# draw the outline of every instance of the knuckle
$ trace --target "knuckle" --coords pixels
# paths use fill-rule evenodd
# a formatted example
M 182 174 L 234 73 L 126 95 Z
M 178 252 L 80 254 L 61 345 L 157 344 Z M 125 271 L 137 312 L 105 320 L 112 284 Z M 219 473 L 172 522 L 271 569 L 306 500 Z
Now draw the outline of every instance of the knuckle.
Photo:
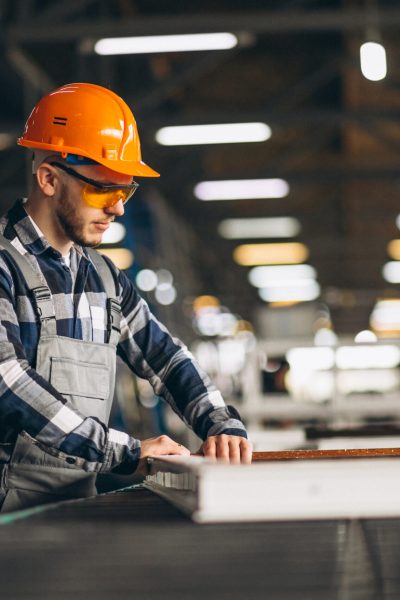
M 169 442 L 170 440 L 170 439 L 167 435 L 163 434 L 164 435 L 159 436 L 158 441 L 163 444 Z

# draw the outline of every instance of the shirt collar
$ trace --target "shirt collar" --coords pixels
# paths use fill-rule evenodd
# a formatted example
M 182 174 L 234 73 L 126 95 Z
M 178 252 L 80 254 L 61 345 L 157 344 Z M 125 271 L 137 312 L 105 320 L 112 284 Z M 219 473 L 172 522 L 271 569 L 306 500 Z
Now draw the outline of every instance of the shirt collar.
M 61 257 L 61 253 L 52 247 L 45 237 L 43 233 L 38 226 L 28 214 L 24 206 L 26 199 L 19 199 L 8 213 L 9 219 L 21 243 L 34 255 L 39 255 L 50 249 L 55 254 Z M 81 257 L 88 258 L 80 245 L 74 244 L 73 248 Z

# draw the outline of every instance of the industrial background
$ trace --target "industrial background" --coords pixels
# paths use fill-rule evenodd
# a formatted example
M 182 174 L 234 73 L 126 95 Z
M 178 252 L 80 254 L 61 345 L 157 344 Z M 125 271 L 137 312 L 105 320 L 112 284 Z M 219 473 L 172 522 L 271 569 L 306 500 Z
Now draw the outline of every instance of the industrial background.
M 178 315 L 186 299 L 203 294 L 215 295 L 233 312 L 257 327 L 257 314 L 267 306 L 247 279 L 249 268 L 234 263 L 234 247 L 251 240 L 224 239 L 217 229 L 222 220 L 242 218 L 295 217 L 299 226 L 292 239 L 308 246 L 308 263 L 316 269 L 320 292 L 316 301 L 328 307 L 336 333 L 353 333 L 369 327 L 370 314 L 378 297 L 397 297 L 397 286 L 384 280 L 381 267 L 389 260 L 387 244 L 399 235 L 395 220 L 399 211 L 399 121 L 400 97 L 399 36 L 400 9 L 396 0 L 382 0 L 378 3 L 359 0 L 225 1 L 180 2 L 73 0 L 67 3 L 54 0 L 1 1 L 0 7 L 2 59 L 0 63 L 1 211 L 26 192 L 26 154 L 14 144 L 28 114 L 41 95 L 67 82 L 86 81 L 108 86 L 127 100 L 138 120 L 144 158 L 162 173 L 159 180 L 145 181 L 124 221 L 136 259 L 135 272 L 140 268 L 169 268 L 176 280 L 177 297 L 172 307 L 161 309 L 177 328 L 185 329 Z M 95 41 L 107 37 L 161 35 L 231 31 L 238 43 L 230 49 L 103 56 L 94 52 Z M 163 126 L 261 122 L 271 127 L 270 139 L 253 143 L 161 146 L 154 137 Z M 200 181 L 252 179 L 281 178 L 288 182 L 290 192 L 284 197 L 205 202 L 195 198 L 194 187 Z M 359 48 L 364 41 L 379 41 L 387 48 L 388 76 L 380 81 L 370 81 L 361 74 Z M 282 242 L 271 231 L 257 242 Z
M 400 403 L 400 3 L 394 0 L 0 0 L 0 213 L 4 213 L 30 187 L 31 155 L 15 143 L 33 106 L 45 94 L 68 82 L 90 82 L 111 88 L 128 103 L 137 119 L 144 161 L 162 174 L 159 179 L 144 179 L 112 236 L 104 236 L 100 251 L 109 255 L 134 281 L 156 315 L 184 341 L 246 423 L 255 451 L 399 447 Z M 336 520 L 196 526 L 151 493 L 134 487 L 84 501 L 68 502 L 41 512 L 0 516 L 0 594 L 9 599 L 164 598 L 241 598 L 368 600 L 400 597 L 398 519 Z M 200 442 L 153 393 L 151 387 L 120 364 L 111 425 L 141 438 L 167 433 L 196 451 Z M 99 491 L 116 490 L 137 480 L 110 476 L 99 480 Z M 121 38 L 132 38 L 137 50 L 120 49 Z M 374 475 L 371 468 L 371 486 L 366 496 L 373 505 Z M 191 33 L 203 49 L 187 46 Z

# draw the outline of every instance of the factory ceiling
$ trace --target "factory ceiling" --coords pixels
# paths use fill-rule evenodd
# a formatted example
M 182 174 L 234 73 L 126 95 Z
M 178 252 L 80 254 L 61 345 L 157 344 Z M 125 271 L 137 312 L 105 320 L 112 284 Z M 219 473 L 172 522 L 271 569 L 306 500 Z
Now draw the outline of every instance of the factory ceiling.
M 2 59 L 0 63 L 0 158 L 0 209 L 3 213 L 17 195 L 25 194 L 27 170 L 25 153 L 14 144 L 34 103 L 45 93 L 65 83 L 80 80 L 107 86 L 119 93 L 131 106 L 139 124 L 144 160 L 163 174 L 159 180 L 143 183 L 137 202 L 147 202 L 154 213 L 158 207 L 175 243 L 164 233 L 165 266 L 173 270 L 179 264 L 178 282 L 186 295 L 214 294 L 233 311 L 252 321 L 256 310 L 266 305 L 248 281 L 248 268 L 234 264 L 234 248 L 241 242 L 283 242 L 277 239 L 231 240 L 222 238 L 217 229 L 222 219 L 295 216 L 302 228 L 293 240 L 306 244 L 310 254 L 307 262 L 316 269 L 322 293 L 317 301 L 329 307 L 337 332 L 347 333 L 368 327 L 369 316 L 377 297 L 396 297 L 398 288 L 382 279 L 382 267 L 390 258 L 386 249 L 390 240 L 400 236 L 395 220 L 400 210 L 400 7 L 396 0 L 365 1 L 349 0 L 207 0 L 190 2 L 138 0 L 101 1 L 97 0 L 3 0 L 0 5 Z M 94 42 L 103 37 L 135 36 L 217 32 L 235 33 L 239 44 L 228 50 L 103 56 L 94 53 Z M 156 130 L 166 126 L 263 121 L 271 128 L 270 140 L 254 143 L 177 146 L 160 146 L 155 140 Z M 207 202 L 197 200 L 192 189 L 201 180 L 280 178 L 290 183 L 287 197 Z M 373 34 L 387 48 L 388 76 L 381 81 L 370 82 L 360 73 L 359 48 Z M 142 266 L 157 266 L 157 235 L 154 248 L 138 256 Z M 133 235 L 140 224 L 131 222 Z

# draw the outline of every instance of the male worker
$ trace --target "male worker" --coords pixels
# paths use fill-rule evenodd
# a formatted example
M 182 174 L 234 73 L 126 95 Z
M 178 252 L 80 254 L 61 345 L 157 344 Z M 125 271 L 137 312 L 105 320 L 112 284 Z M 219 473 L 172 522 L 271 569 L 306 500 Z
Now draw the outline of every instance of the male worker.
M 251 447 L 238 414 L 224 403 L 220 393 L 197 365 L 182 343 L 172 337 L 155 318 L 127 276 L 93 250 L 113 220 L 124 214 L 124 204 L 138 188 L 132 177 L 157 177 L 158 173 L 142 162 L 136 122 L 127 104 L 113 92 L 98 85 L 80 83 L 62 86 L 40 100 L 29 117 L 18 144 L 33 149 L 33 186 L 28 198 L 17 202 L 0 223 L 0 504 L 5 512 L 61 499 L 94 495 L 96 473 L 132 473 L 149 455 L 190 454 L 188 450 L 165 435 L 141 441 L 107 426 L 114 390 L 116 353 L 127 363 L 134 373 L 150 381 L 156 394 L 163 396 L 180 416 L 204 441 L 201 448 L 204 455 L 235 463 L 251 461 Z

